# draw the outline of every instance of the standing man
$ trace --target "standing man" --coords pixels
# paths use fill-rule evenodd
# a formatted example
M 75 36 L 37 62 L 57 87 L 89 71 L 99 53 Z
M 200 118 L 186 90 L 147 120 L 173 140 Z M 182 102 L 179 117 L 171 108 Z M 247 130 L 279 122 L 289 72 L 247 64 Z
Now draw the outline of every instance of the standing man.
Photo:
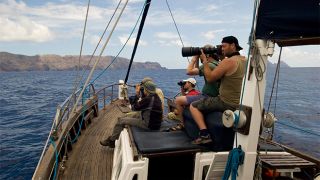
M 239 52 L 242 48 L 240 47 L 237 39 L 233 36 L 227 36 L 222 39 L 222 53 L 226 58 L 222 60 L 220 64 L 213 71 L 210 69 L 209 62 L 206 56 L 203 52 L 200 56 L 203 62 L 204 66 L 204 71 L 205 77 L 208 82 L 213 82 L 221 78 L 221 83 L 219 91 L 219 96 L 215 97 L 210 97 L 191 103 L 190 110 L 192 115 L 200 130 L 198 138 L 193 141 L 194 144 L 203 144 L 211 142 L 212 140 L 206 126 L 204 119 L 204 114 L 211 112 L 218 111 L 222 112 L 228 109 L 234 110 L 238 107 L 240 98 L 242 83 L 245 71 L 246 60 L 244 56 L 241 56 Z

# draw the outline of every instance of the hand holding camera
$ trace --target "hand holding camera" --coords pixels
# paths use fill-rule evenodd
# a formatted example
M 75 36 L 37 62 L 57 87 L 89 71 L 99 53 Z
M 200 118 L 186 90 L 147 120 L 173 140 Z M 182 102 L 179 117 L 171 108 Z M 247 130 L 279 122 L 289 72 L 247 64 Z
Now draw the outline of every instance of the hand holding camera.
M 140 84 L 136 84 L 135 87 L 135 91 L 137 96 L 140 96 L 140 91 L 141 87 Z

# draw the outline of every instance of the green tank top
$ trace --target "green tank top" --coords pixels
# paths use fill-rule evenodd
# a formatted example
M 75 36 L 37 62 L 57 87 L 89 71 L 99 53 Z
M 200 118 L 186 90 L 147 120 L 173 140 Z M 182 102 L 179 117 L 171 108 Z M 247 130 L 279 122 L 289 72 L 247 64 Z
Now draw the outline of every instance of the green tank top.
M 209 95 L 207 96 L 215 97 L 219 95 L 219 91 L 220 81 L 212 82 L 213 83 L 206 82 L 208 81 L 204 78 L 205 83 L 202 89 L 202 94 Z M 219 62 L 217 61 L 213 61 L 208 63 L 211 70 L 218 66 Z M 199 68 L 199 76 L 204 76 L 204 70 L 204 66 L 202 64 Z
M 234 105 L 238 105 L 239 103 L 243 78 L 244 77 L 246 61 L 241 60 L 240 56 L 238 59 L 237 57 L 237 69 L 233 74 L 228 76 L 224 76 L 221 80 L 220 91 L 220 99 L 224 102 Z

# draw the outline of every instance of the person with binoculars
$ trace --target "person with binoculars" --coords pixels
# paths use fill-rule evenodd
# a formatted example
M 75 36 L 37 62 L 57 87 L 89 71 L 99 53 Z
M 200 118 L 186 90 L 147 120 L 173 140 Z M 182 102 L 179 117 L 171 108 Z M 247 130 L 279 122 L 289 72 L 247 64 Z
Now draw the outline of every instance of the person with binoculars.
M 185 96 L 189 96 L 198 95 L 201 93 L 199 91 L 195 89 L 196 84 L 196 80 L 193 78 L 188 78 L 188 79 L 180 81 L 177 83 L 180 87 L 181 91 L 181 95 Z
M 162 121 L 163 111 L 162 104 L 161 100 L 157 94 L 156 89 L 157 89 L 156 85 L 151 80 L 147 80 L 136 85 L 136 95 L 130 99 L 130 103 L 132 106 L 132 113 L 128 113 L 124 116 L 119 118 L 114 128 L 111 136 L 104 140 L 100 141 L 101 146 L 108 146 L 114 149 L 115 145 L 115 140 L 119 138 L 121 132 L 125 127 L 127 125 L 135 126 L 143 129 L 158 130 L 160 129 Z M 139 98 L 141 94 L 141 99 Z
M 208 82 L 204 76 L 205 85 L 203 86 L 201 94 L 190 96 L 186 95 L 180 96 L 175 99 L 175 101 L 177 112 L 178 119 L 182 122 L 175 127 L 172 128 L 172 130 L 179 130 L 183 128 L 184 126 L 183 124 L 184 122 L 182 114 L 183 110 L 186 106 L 188 106 L 193 102 L 201 99 L 207 97 L 214 97 L 218 95 L 219 90 L 219 81 L 213 82 Z M 202 65 L 199 66 L 200 51 L 199 49 L 201 48 L 194 48 L 191 47 L 187 48 L 183 48 L 182 51 L 182 55 L 185 56 L 193 56 L 192 59 L 187 68 L 187 75 L 194 76 L 194 75 L 205 76 L 204 71 L 204 66 Z M 206 45 L 201 49 L 206 49 L 208 50 L 206 55 L 207 57 L 209 68 L 212 70 L 216 67 L 218 66 L 219 62 L 218 56 L 215 54 L 218 52 L 216 47 L 215 49 L 212 45 Z M 203 61 L 200 58 L 201 62 Z

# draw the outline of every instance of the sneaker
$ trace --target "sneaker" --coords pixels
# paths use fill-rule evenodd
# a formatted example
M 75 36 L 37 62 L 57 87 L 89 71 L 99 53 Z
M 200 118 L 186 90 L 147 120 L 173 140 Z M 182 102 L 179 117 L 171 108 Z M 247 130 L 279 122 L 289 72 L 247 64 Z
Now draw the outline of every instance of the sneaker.
M 100 140 L 100 144 L 103 146 L 109 146 L 110 148 L 114 148 L 115 146 L 115 141 L 114 141 L 109 138 L 106 139 L 101 141 Z
M 196 139 L 192 141 L 192 144 L 196 144 L 197 145 L 202 144 L 206 144 L 212 142 L 212 140 L 210 136 L 210 134 L 209 134 L 205 136 L 200 136 Z

